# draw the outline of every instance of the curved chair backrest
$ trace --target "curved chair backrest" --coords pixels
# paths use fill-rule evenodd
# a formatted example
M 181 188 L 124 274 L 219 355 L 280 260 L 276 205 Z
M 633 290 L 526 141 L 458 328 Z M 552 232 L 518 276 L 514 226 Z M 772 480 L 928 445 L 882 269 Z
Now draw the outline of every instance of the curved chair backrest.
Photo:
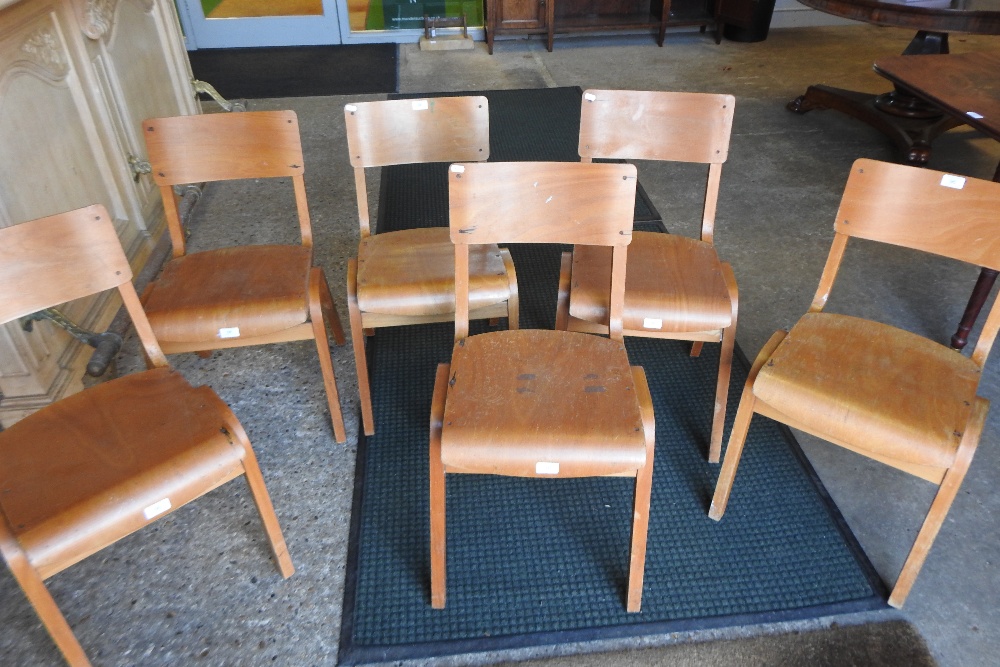
M 581 125 L 578 151 L 582 158 L 639 159 L 718 164 L 724 163 L 728 156 L 735 101 L 733 95 L 676 92 L 608 90 L 587 90 L 584 94 L 581 109 Z
M 39 219 L 0 229 L 0 324 L 60 304 L 114 288 L 118 289 L 150 359 L 157 366 L 166 365 L 166 361 L 152 332 L 131 281 L 133 275 L 110 216 L 102 205 L 93 205 L 88 207 Z
M 550 162 L 454 163 L 449 170 L 449 201 L 451 238 L 456 248 L 456 339 L 464 338 L 468 331 L 468 246 L 472 244 L 506 243 L 556 243 L 613 246 L 611 317 L 611 335 L 620 339 L 624 291 L 626 248 L 631 239 L 637 178 L 634 165 Z

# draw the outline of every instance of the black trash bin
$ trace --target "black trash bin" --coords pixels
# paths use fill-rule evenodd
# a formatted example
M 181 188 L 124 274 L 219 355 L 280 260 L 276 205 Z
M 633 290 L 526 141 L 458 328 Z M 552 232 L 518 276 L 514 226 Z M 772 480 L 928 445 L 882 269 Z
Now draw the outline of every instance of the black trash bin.
M 735 11 L 726 12 L 723 16 L 725 27 L 723 33 L 728 40 L 740 42 L 758 42 L 766 39 L 775 6 L 775 0 L 743 0 L 734 7 Z

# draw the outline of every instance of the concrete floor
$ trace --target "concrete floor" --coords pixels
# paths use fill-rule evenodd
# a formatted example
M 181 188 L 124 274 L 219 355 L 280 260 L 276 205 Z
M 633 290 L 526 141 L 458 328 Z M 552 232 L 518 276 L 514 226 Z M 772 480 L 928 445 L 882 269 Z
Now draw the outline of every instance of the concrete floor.
M 217 353 L 207 361 L 188 354 L 170 360 L 194 384 L 210 384 L 240 415 L 256 450 L 298 572 L 285 582 L 274 571 L 248 494 L 240 482 L 228 485 L 51 579 L 50 588 L 95 665 L 328 665 L 336 660 L 358 423 L 351 347 L 336 348 L 333 354 L 350 438 L 346 447 L 333 442 L 314 349 L 303 343 Z M 549 54 L 539 40 L 499 42 L 492 57 L 480 43 L 474 51 L 420 52 L 413 44 L 402 47 L 399 90 L 406 92 L 565 86 L 728 92 L 738 97 L 730 160 L 723 173 L 716 239 L 721 257 L 732 263 L 742 293 L 737 341 L 751 358 L 775 329 L 790 326 L 808 307 L 828 249 L 834 216 L 850 162 L 859 157 L 895 160 L 891 143 L 869 127 L 830 111 L 794 116 L 783 105 L 815 82 L 880 93 L 889 86 L 870 71 L 873 59 L 902 52 L 912 33 L 869 26 L 773 30 L 765 43 L 717 45 L 697 33 L 670 34 L 663 49 L 644 36 L 561 39 Z M 906 654 L 871 648 L 920 644 L 907 622 L 925 639 L 935 659 L 943 666 L 995 665 L 1000 651 L 1000 625 L 996 621 L 999 593 L 1000 498 L 992 490 L 1000 469 L 1000 413 L 994 410 L 967 478 L 904 610 L 489 655 L 458 656 L 420 664 L 481 664 L 559 655 L 575 650 L 594 654 L 585 664 L 905 664 Z M 947 342 L 963 309 L 977 269 L 895 250 L 856 244 L 829 307 L 890 322 Z M 803 436 L 802 445 L 883 579 L 893 582 L 934 492 L 930 485 Z M 249 109 L 292 108 L 300 114 L 318 263 L 325 267 L 343 318 L 346 259 L 356 250 L 357 228 L 352 179 L 343 136 L 342 105 L 379 96 L 251 100 Z M 294 242 L 296 230 L 290 214 L 264 224 L 266 213 L 290 205 L 290 192 L 255 183 L 209 188 L 195 212 L 190 247 L 195 250 L 235 241 Z M 0 665 L 58 665 L 59 655 L 6 569 L 0 569 Z M 696 234 L 697 224 L 685 168 L 639 163 L 639 176 L 673 233 Z M 957 129 L 937 141 L 930 167 L 988 179 L 1000 159 L 1000 146 L 969 129 Z M 954 36 L 951 51 L 1000 50 L 996 38 Z M 980 394 L 997 399 L 1000 368 L 989 362 Z M 140 366 L 133 336 L 119 364 L 124 373 Z M 830 637 L 829 630 L 847 625 L 863 629 Z M 577 658 L 553 664 L 583 664 Z

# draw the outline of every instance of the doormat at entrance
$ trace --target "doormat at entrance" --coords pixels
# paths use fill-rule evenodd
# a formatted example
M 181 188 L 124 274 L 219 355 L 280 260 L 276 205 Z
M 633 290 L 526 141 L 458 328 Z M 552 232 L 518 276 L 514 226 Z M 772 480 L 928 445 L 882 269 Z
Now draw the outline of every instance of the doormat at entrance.
M 213 85 L 223 97 L 229 99 L 314 96 L 395 92 L 398 86 L 398 60 L 396 44 L 358 44 L 353 45 L 204 49 L 188 52 L 194 77 Z
M 642 613 L 625 613 L 633 481 L 627 478 L 540 480 L 457 474 L 448 479 L 448 565 L 446 610 L 432 610 L 429 599 L 428 422 L 436 364 L 449 359 L 453 337 L 452 323 L 380 329 L 368 344 L 376 433 L 359 443 L 340 650 L 340 664 L 356 664 L 789 620 L 884 608 L 885 589 L 786 428 L 766 419 L 754 420 L 727 514 L 718 524 L 706 516 L 719 467 L 706 462 L 720 346 L 708 344 L 699 358 L 691 358 L 684 342 L 638 338 L 626 340 L 630 359 L 645 369 L 653 396 L 657 442 Z M 492 160 L 574 159 L 581 92 L 575 88 L 523 91 L 489 91 Z M 447 191 L 444 165 L 384 168 L 378 230 L 447 223 Z M 521 327 L 553 328 L 560 254 L 559 246 L 511 245 L 521 297 Z M 728 431 L 749 366 L 740 352 L 733 364 Z M 663 229 L 654 208 L 636 222 L 636 229 Z

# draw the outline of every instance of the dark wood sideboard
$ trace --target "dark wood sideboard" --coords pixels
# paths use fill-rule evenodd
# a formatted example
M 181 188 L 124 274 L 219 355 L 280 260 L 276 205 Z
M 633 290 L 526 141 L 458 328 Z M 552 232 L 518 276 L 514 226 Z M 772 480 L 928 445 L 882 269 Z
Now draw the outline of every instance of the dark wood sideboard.
M 486 0 L 486 30 L 489 53 L 493 52 L 494 37 L 500 35 L 546 35 L 548 51 L 552 51 L 554 35 L 585 32 L 644 31 L 656 32 L 658 44 L 662 46 L 666 28 L 678 26 L 700 26 L 703 33 L 709 25 L 714 27 L 716 43 L 721 40 L 723 4 L 729 4 L 735 0 Z

